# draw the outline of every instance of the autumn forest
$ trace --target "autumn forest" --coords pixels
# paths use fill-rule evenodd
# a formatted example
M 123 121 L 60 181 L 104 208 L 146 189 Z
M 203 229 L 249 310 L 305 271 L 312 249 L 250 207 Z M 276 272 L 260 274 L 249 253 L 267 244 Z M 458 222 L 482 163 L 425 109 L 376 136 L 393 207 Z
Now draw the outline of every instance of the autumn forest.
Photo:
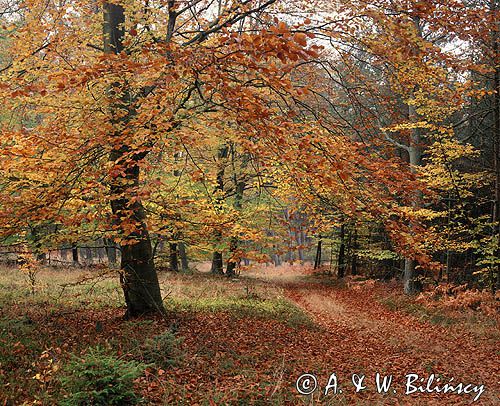
M 0 403 L 4 405 L 413 405 L 500 404 L 500 0 L 0 0 Z

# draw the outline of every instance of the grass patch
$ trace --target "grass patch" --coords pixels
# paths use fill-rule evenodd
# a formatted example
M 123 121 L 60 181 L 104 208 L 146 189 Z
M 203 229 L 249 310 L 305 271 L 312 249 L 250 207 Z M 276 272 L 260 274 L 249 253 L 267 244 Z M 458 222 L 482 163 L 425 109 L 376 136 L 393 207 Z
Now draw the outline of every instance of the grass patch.
M 69 308 L 88 309 L 99 309 L 123 306 L 124 302 L 122 291 L 115 273 L 103 270 L 54 269 L 44 268 L 38 272 L 33 294 L 22 271 L 14 268 L 0 270 L 0 308 L 14 305 L 25 308 L 42 305 L 45 313 L 49 313 L 51 309 Z
M 314 324 L 307 314 L 284 298 L 268 299 L 252 299 L 232 297 L 205 297 L 195 299 L 171 298 L 167 300 L 166 306 L 169 311 L 176 312 L 183 312 L 187 311 L 198 312 L 228 312 L 236 317 L 251 317 L 269 319 L 273 319 L 284 322 L 293 327 L 312 327 Z

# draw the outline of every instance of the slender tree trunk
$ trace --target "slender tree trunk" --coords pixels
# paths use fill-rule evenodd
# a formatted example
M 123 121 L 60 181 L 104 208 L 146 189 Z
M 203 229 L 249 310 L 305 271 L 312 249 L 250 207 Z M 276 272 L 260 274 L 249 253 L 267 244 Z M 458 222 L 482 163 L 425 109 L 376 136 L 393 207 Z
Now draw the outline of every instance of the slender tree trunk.
M 345 260 L 345 225 L 343 222 L 340 229 L 340 244 L 338 256 L 338 278 L 343 278 L 345 275 L 345 269 L 346 265 Z
M 411 258 L 405 258 L 403 283 L 404 281 L 404 294 L 413 295 L 418 293 L 423 289 L 416 268 L 416 261 Z M 412 172 L 415 172 L 415 168 L 422 165 L 422 139 L 420 129 L 416 128 L 412 130 L 411 138 L 408 150 L 409 154 L 409 161 Z M 408 105 L 408 118 L 410 122 L 414 122 L 418 121 L 418 115 L 414 105 Z M 414 17 L 413 21 L 419 36 L 422 37 L 422 31 L 419 17 Z M 415 195 L 413 202 L 413 207 L 416 208 L 420 207 L 421 193 L 417 192 Z
M 33 242 L 33 251 L 35 255 L 37 261 L 42 262 L 46 261 L 46 255 L 43 251 L 42 242 L 41 243 L 43 233 L 46 232 L 45 227 L 41 225 L 38 225 L 31 228 L 31 235 Z
M 351 275 L 357 275 L 357 259 L 358 239 L 358 235 L 356 226 L 354 223 L 353 240 L 352 246 L 351 267 Z
M 300 223 L 299 228 L 299 230 L 296 234 L 296 240 L 298 247 L 297 252 L 298 250 L 298 256 L 302 264 L 304 261 L 304 251 L 302 247 L 303 247 L 305 239 L 305 237 L 304 233 L 302 229 L 302 225 Z
M 178 272 L 179 271 L 178 260 L 178 244 L 176 243 L 169 243 L 169 254 L 170 270 L 174 272 Z
M 236 268 L 241 259 L 239 258 L 237 253 L 238 245 L 239 241 L 237 236 L 232 236 L 230 242 L 229 256 L 230 255 L 227 265 L 226 272 L 227 277 L 234 277 Z M 239 211 L 241 210 L 244 191 L 246 184 L 243 178 L 237 180 L 236 175 L 234 181 L 236 189 L 234 204 L 234 208 Z M 246 168 L 247 159 L 249 159 L 245 156 L 242 163 L 242 168 Z M 234 162 L 234 149 L 232 157 Z
M 72 244 L 72 260 L 74 264 L 78 264 L 79 262 L 78 248 L 76 244 Z
M 231 277 L 235 276 L 235 273 L 237 265 L 239 261 L 239 259 L 235 257 L 236 252 L 238 245 L 238 241 L 237 237 L 231 237 L 230 244 L 230 248 L 229 246 L 231 256 L 229 258 L 226 269 L 226 275 L 227 277 Z
M 110 187 L 111 195 L 111 209 L 117 224 L 121 226 L 133 221 L 136 226 L 134 231 L 130 232 L 122 229 L 123 236 L 128 242 L 121 247 L 121 282 L 127 307 L 126 317 L 134 317 L 142 314 L 164 312 L 159 283 L 153 260 L 151 241 L 147 228 L 145 211 L 140 199 L 129 190 L 135 190 L 139 185 L 139 162 L 145 157 L 145 153 L 137 154 L 123 140 L 124 144 L 112 150 L 109 159 L 112 164 L 119 166 L 122 170 L 119 175 L 112 179 Z M 123 50 L 123 43 L 125 15 L 123 7 L 107 2 L 104 5 L 104 51 L 109 54 L 120 54 Z M 125 127 L 133 114 L 130 94 L 126 90 L 126 84 L 122 83 L 121 96 L 113 95 L 114 90 L 110 90 L 110 96 L 116 99 L 111 109 L 111 122 L 116 128 L 115 133 L 110 136 L 119 138 L 123 135 L 120 129 Z M 128 112 L 125 116 L 117 119 L 119 110 L 123 116 L 123 110 Z
M 186 250 L 186 246 L 184 242 L 182 242 L 182 241 L 178 243 L 178 250 L 181 266 L 182 272 L 186 272 L 189 271 L 189 265 L 188 258 Z
M 317 248 L 316 253 L 314 267 L 315 270 L 320 268 L 321 267 L 322 253 L 322 239 L 320 235 L 317 245 Z
M 223 198 L 221 196 L 224 191 L 224 180 L 225 164 L 223 161 L 228 155 L 228 148 L 225 144 L 224 146 L 220 148 L 218 155 L 220 161 L 220 167 L 217 173 L 217 184 L 215 192 L 221 194 L 216 197 L 216 210 L 220 210 L 218 206 L 222 205 Z M 213 255 L 211 273 L 219 275 L 224 275 L 223 262 L 223 257 L 222 252 L 218 251 L 214 251 Z M 214 235 L 215 239 L 218 244 L 221 243 L 222 235 L 220 230 L 215 230 Z
M 404 271 L 404 276 L 403 280 L 404 284 L 404 294 L 413 295 L 419 293 L 422 289 L 422 284 L 419 279 L 419 275 L 416 269 L 417 262 L 411 258 L 405 258 Z M 409 146 L 409 162 L 411 166 L 411 170 L 414 172 L 416 167 L 421 165 L 422 158 L 421 143 L 422 141 L 420 131 L 419 129 L 412 129 L 411 142 Z M 408 106 L 409 114 L 409 119 L 413 121 L 417 119 L 417 114 L 415 110 L 415 106 Z M 417 192 L 413 202 L 413 207 L 418 208 L 420 205 L 421 193 Z

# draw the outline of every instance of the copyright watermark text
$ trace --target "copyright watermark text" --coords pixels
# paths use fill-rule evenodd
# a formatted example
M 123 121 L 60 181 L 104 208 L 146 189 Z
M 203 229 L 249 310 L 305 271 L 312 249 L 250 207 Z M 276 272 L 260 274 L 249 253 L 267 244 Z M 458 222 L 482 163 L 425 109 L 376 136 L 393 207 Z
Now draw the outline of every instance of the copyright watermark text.
M 483 384 L 475 384 L 471 383 L 455 382 L 454 378 L 445 379 L 438 377 L 434 374 L 423 377 L 413 373 L 406 374 L 402 382 L 402 389 L 397 390 L 394 385 L 395 381 L 393 375 L 383 375 L 376 373 L 374 377 L 370 377 L 360 374 L 351 374 L 350 380 L 346 380 L 346 384 L 341 385 L 337 376 L 335 373 L 330 374 L 329 378 L 325 380 L 325 384 L 322 388 L 318 379 L 314 374 L 306 373 L 298 377 L 296 381 L 296 390 L 303 395 L 311 395 L 320 389 L 326 397 L 328 394 L 341 394 L 345 391 L 351 391 L 358 393 L 369 389 L 373 389 L 380 394 L 384 394 L 391 393 L 396 394 L 398 391 L 405 395 L 418 394 L 448 394 L 467 395 L 471 396 L 473 402 L 478 400 L 484 392 L 486 388 Z

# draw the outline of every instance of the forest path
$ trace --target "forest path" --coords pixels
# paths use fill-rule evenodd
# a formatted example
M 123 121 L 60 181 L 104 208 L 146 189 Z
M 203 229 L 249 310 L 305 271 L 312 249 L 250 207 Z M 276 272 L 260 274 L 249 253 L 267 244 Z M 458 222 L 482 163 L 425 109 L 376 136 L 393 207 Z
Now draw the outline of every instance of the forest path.
M 500 404 L 499 391 L 500 353 L 498 349 L 498 334 L 488 328 L 474 330 L 462 323 L 453 323 L 453 319 L 433 320 L 416 316 L 407 311 L 392 310 L 380 301 L 381 293 L 388 288 L 382 284 L 370 282 L 340 286 L 313 279 L 301 277 L 295 273 L 288 278 L 272 276 L 269 282 L 283 287 L 285 296 L 309 314 L 321 331 L 321 342 L 324 349 L 325 367 L 347 373 L 346 379 L 350 381 L 351 374 L 366 374 L 373 384 L 375 373 L 394 376 L 394 386 L 400 394 L 406 391 L 406 374 L 414 373 L 425 379 L 421 385 L 425 386 L 431 373 L 441 377 L 440 386 L 453 380 L 453 385 L 462 382 L 466 384 L 485 385 L 485 391 L 475 404 L 494 405 Z M 419 394 L 403 398 L 398 395 L 398 399 L 415 404 L 468 404 L 475 397 L 474 393 L 458 395 L 433 393 L 429 395 Z M 435 381 L 431 388 L 437 386 Z

